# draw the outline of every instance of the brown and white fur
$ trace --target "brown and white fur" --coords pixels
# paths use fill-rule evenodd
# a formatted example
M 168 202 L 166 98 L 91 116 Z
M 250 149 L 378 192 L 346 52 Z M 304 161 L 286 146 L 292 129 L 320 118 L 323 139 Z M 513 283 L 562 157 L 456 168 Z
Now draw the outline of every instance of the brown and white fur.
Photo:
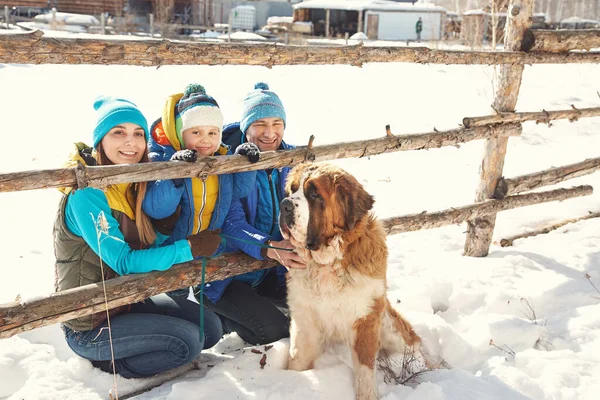
M 313 368 L 314 361 L 322 352 L 325 345 L 339 342 L 348 344 L 351 348 L 354 368 L 354 384 L 357 400 L 377 399 L 377 387 L 375 375 L 375 365 L 379 349 L 385 349 L 394 352 L 404 352 L 406 347 L 412 347 L 417 354 L 420 350 L 421 340 L 412 327 L 390 304 L 386 295 L 387 246 L 385 233 L 379 221 L 370 213 L 374 199 L 351 174 L 333 165 L 303 165 L 293 169 L 288 178 L 286 187 L 287 197 L 281 202 L 279 223 L 284 237 L 290 240 L 297 250 L 307 261 L 307 269 L 290 269 L 288 283 L 288 302 L 291 314 L 289 369 L 301 371 Z

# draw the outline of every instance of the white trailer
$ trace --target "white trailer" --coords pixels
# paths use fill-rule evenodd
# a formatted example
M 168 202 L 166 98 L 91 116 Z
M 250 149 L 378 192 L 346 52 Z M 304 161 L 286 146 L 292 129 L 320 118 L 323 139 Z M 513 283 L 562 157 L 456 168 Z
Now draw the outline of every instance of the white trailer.
M 422 25 L 421 40 L 440 40 L 442 39 L 445 16 L 445 10 L 422 12 L 424 11 L 400 10 L 367 10 L 365 14 L 365 31 L 370 39 L 387 40 L 417 40 L 415 25 L 421 17 Z

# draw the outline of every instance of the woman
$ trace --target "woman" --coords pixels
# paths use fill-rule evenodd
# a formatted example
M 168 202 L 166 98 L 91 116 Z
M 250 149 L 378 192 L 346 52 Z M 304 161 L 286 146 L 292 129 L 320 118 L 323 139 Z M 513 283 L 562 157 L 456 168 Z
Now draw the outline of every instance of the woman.
M 143 212 L 141 206 L 146 190 L 146 183 L 111 185 L 103 189 L 90 188 L 64 191 L 54 228 L 56 290 L 60 291 L 97 282 L 120 275 L 169 269 L 173 264 L 189 261 L 195 257 L 211 255 L 220 244 L 219 236 L 202 237 L 198 235 L 159 247 L 165 237 L 158 238 L 147 215 Z M 127 379 L 151 376 L 188 363 L 195 359 L 203 348 L 210 348 L 222 338 L 222 328 L 219 318 L 206 309 L 203 336 L 199 331 L 200 319 L 198 306 L 182 297 L 162 294 L 139 303 L 110 310 L 110 328 L 112 336 L 112 353 L 106 311 L 62 323 L 67 343 L 74 352 L 106 372 L 114 371 Z M 149 137 L 146 119 L 134 104 L 124 99 L 101 97 L 94 102 L 97 118 L 93 136 L 93 149 L 79 142 L 71 161 L 94 165 L 134 164 L 148 161 L 147 142 Z

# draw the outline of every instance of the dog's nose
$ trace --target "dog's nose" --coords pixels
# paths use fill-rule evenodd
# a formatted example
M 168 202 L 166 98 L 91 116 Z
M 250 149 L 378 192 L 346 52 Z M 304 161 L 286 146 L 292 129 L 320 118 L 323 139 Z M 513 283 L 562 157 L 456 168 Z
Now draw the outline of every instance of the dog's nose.
M 287 213 L 292 213 L 293 211 L 294 206 L 292 202 L 289 198 L 288 199 L 287 197 L 283 199 L 280 205 L 280 208 L 282 212 Z
M 284 198 L 280 204 L 280 212 L 279 219 L 280 227 L 292 227 L 294 223 L 294 206 L 292 201 L 288 198 Z

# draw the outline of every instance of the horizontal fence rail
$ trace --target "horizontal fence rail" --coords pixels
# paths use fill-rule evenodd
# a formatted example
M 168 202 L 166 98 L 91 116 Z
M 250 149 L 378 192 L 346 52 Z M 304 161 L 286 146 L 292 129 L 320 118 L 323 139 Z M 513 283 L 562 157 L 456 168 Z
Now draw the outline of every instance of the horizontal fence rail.
M 510 196 L 500 200 L 487 200 L 482 202 L 460 207 L 453 207 L 447 210 L 429 213 L 426 212 L 390 218 L 384 221 L 384 228 L 388 234 L 391 234 L 414 231 L 425 229 L 431 229 L 454 224 L 458 224 L 462 222 L 483 216 L 495 214 L 501 211 L 542 203 L 554 201 L 561 201 L 570 198 L 591 195 L 593 192 L 593 187 L 587 185 L 566 189 L 563 188 L 544 192 L 531 193 L 520 195 Z
M 186 177 L 239 172 L 296 165 L 308 161 L 326 161 L 337 159 L 363 157 L 400 151 L 419 150 L 458 145 L 469 141 L 505 135 L 517 135 L 521 133 L 520 124 L 499 126 L 483 126 L 470 129 L 460 128 L 423 134 L 391 135 L 375 139 L 311 147 L 300 147 L 293 150 L 261 153 L 261 159 L 256 163 L 250 164 L 246 157 L 238 156 L 201 157 L 196 163 L 176 162 L 163 162 L 123 165 L 38 170 L 0 174 L 0 192 L 65 187 L 105 187 L 111 184 Z
M 541 187 L 553 185 L 564 181 L 593 173 L 600 170 L 600 157 L 598 158 L 588 159 L 584 161 L 559 167 L 556 167 L 533 173 L 510 178 L 506 178 L 502 177 L 499 181 L 495 190 L 494 198 L 501 199 L 508 195 L 530 191 Z
M 96 283 L 56 293 L 27 302 L 13 302 L 0 305 L 0 338 L 6 338 L 25 331 L 106 310 L 104 294 L 101 283 Z M 416 214 L 390 218 L 381 221 L 387 234 L 392 234 L 440 227 L 460 223 L 478 216 L 530 205 L 593 194 L 592 186 L 579 186 L 573 188 L 511 196 L 501 200 L 489 200 L 484 202 L 437 212 Z M 109 308 L 137 302 L 154 295 L 184 287 L 196 285 L 201 281 L 202 261 L 196 260 L 176 265 L 166 271 L 122 276 L 105 282 Z M 223 279 L 243 273 L 277 265 L 273 260 L 259 261 L 240 253 L 234 253 L 207 260 L 206 282 Z
M 539 228 L 515 235 L 503 238 L 499 241 L 500 247 L 505 247 L 512 246 L 515 240 L 526 238 L 548 233 L 561 227 L 571 223 L 574 223 L 585 220 L 600 217 L 600 212 L 588 212 L 588 214 L 582 217 L 574 218 L 567 219 L 562 221 Z
M 600 107 L 585 108 L 579 109 L 573 107 L 573 109 L 548 111 L 544 110 L 537 112 L 501 112 L 494 115 L 475 117 L 465 117 L 462 123 L 467 128 L 472 128 L 477 126 L 481 126 L 498 123 L 511 123 L 531 121 L 536 121 L 536 123 L 549 123 L 554 120 L 567 119 L 572 122 L 582 118 L 593 117 L 600 116 Z
M 525 34 L 521 49 L 524 51 L 532 51 L 557 53 L 566 52 L 572 50 L 589 50 L 595 48 L 600 48 L 600 30 L 596 29 L 582 30 L 533 30 L 529 29 Z
M 24 33 L 0 35 L 0 63 L 25 64 L 101 64 L 151 66 L 172 65 L 254 65 L 270 67 L 277 65 L 319 65 L 343 64 L 357 66 L 374 62 L 400 62 L 471 65 L 518 64 L 600 63 L 600 52 L 579 53 L 575 52 L 556 53 L 544 52 L 486 52 L 435 50 L 424 47 L 372 47 L 360 45 L 352 46 L 320 46 L 316 47 L 300 46 L 284 46 L 276 44 L 226 44 L 187 42 L 151 39 L 143 40 L 119 40 L 60 38 L 46 37 L 39 31 Z

